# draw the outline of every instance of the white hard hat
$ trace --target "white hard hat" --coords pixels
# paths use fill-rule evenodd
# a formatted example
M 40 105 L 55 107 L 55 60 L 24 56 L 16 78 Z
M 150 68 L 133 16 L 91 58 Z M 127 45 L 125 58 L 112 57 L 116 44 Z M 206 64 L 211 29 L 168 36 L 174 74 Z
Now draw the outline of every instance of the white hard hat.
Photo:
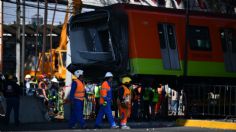
M 1 78 L 1 80 L 5 80 L 5 76 L 2 74 L 0 74 Z
M 81 76 L 81 74 L 82 76 L 84 71 L 82 70 L 76 70 L 74 73 L 74 74 L 77 78 Z
M 27 74 L 25 77 L 25 79 L 30 79 L 31 77 L 31 75 Z
M 111 72 L 107 72 L 105 75 L 105 79 L 107 77 L 113 77 L 113 74 Z
M 55 78 L 54 76 L 52 80 L 51 78 L 51 82 L 59 83 L 58 82 L 57 78 Z

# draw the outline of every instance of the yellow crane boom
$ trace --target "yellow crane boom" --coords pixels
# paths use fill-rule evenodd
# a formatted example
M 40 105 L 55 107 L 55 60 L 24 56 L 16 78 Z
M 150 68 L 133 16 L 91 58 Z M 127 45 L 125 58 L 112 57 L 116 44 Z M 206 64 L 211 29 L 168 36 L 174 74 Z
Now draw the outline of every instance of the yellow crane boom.
M 66 65 L 65 67 L 67 44 L 67 26 L 69 14 L 69 7 L 67 4 L 67 10 L 65 16 L 64 23 L 62 27 L 59 44 L 57 48 L 56 49 L 52 49 L 44 54 L 46 58 L 44 63 L 42 63 L 42 59 L 39 59 L 39 65 L 37 70 L 26 70 L 25 74 L 29 74 L 33 76 L 35 75 L 37 76 L 42 74 L 42 71 L 40 71 L 40 67 L 44 67 L 44 73 L 48 75 L 49 76 L 55 76 L 58 78 L 65 79 L 66 75 Z M 82 1 L 80 0 L 73 0 L 72 2 L 72 6 L 73 10 L 72 15 L 75 15 L 81 12 L 82 6 Z M 40 53 L 38 58 L 43 55 L 42 53 Z

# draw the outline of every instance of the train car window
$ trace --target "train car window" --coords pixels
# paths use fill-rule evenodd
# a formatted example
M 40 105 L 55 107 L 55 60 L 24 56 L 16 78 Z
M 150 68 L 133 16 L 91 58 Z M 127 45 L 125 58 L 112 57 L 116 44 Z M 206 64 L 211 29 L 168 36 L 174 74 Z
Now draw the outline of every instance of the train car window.
M 167 27 L 168 33 L 169 44 L 171 49 L 176 49 L 176 42 L 175 38 L 174 27 L 172 25 L 168 25 Z
M 209 51 L 211 50 L 211 46 L 209 33 L 209 29 L 206 27 L 195 26 L 191 26 L 189 27 L 190 33 L 190 48 L 193 50 L 198 50 Z
M 160 42 L 161 49 L 165 49 L 167 45 L 168 42 L 169 48 L 174 49 L 176 49 L 176 42 L 175 35 L 174 26 L 170 24 L 166 24 L 162 23 L 164 24 L 158 24 L 158 30 L 159 34 Z
M 224 30 L 220 30 L 221 42 L 223 52 L 226 52 L 227 51 L 226 44 L 227 43 L 226 36 Z
M 166 47 L 165 37 L 164 30 L 164 24 L 158 24 L 158 29 L 160 41 L 160 45 L 161 49 L 165 49 Z
M 98 34 L 100 38 L 100 40 L 102 44 L 102 48 L 103 52 L 107 52 L 110 51 L 109 42 L 109 33 L 108 29 L 104 30 L 100 30 L 99 29 Z
M 229 51 L 233 51 L 231 52 L 236 53 L 236 34 L 234 30 L 232 29 L 221 29 L 220 32 L 221 40 L 222 48 L 223 52 Z

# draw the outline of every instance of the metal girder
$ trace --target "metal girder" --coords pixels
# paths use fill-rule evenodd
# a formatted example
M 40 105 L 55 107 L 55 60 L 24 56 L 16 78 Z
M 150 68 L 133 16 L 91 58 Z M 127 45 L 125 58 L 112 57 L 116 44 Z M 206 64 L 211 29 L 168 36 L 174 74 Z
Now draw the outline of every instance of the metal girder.
M 101 7 L 101 5 L 91 4 L 86 4 L 87 2 L 83 4 L 83 7 L 86 8 L 90 8 L 95 9 Z M 16 4 L 16 2 L 12 0 L 0 0 L 2 1 L 14 4 Z M 26 3 L 25 6 L 27 6 L 37 8 L 37 5 Z M 60 1 L 62 0 L 59 1 L 61 2 L 58 2 L 58 4 L 67 5 L 67 1 L 66 3 L 65 0 Z M 55 10 L 61 12 L 66 12 L 66 10 L 58 9 Z M 28 2 L 35 2 L 38 0 L 25 0 Z M 52 2 L 55 0 L 50 0 L 49 4 L 50 3 L 54 3 L 56 2 Z M 46 8 L 41 6 L 38 8 L 42 9 Z M 47 9 L 49 10 L 53 10 L 55 9 L 49 8 Z M 44 0 L 39 0 L 40 2 L 44 2 Z M 20 5 L 23 5 L 21 2 Z
M 13 36 L 17 35 L 16 34 L 15 30 L 17 26 L 15 25 L 17 24 L 14 24 L 10 25 L 3 25 L 3 30 L 5 34 L 11 34 Z M 27 26 L 26 24 L 25 34 L 30 35 L 36 34 L 36 30 L 34 26 L 33 28 L 33 25 L 29 24 Z M 58 26 L 54 26 L 53 29 L 52 33 L 55 34 L 60 35 L 62 27 L 61 25 L 56 25 Z M 50 30 L 50 25 L 47 25 L 47 31 L 49 34 Z M 44 27 L 40 27 L 41 30 L 38 32 L 41 34 L 43 33 L 42 28 Z

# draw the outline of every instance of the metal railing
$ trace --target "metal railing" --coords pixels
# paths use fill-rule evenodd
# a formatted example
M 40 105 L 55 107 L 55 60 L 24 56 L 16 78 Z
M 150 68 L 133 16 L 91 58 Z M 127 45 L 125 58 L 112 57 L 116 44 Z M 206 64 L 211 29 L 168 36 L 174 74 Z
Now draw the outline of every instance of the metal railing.
M 205 116 L 224 117 L 236 117 L 236 86 L 230 85 L 214 85 L 194 84 L 186 84 L 183 89 L 184 93 L 183 100 L 186 109 L 185 113 L 190 116 Z

